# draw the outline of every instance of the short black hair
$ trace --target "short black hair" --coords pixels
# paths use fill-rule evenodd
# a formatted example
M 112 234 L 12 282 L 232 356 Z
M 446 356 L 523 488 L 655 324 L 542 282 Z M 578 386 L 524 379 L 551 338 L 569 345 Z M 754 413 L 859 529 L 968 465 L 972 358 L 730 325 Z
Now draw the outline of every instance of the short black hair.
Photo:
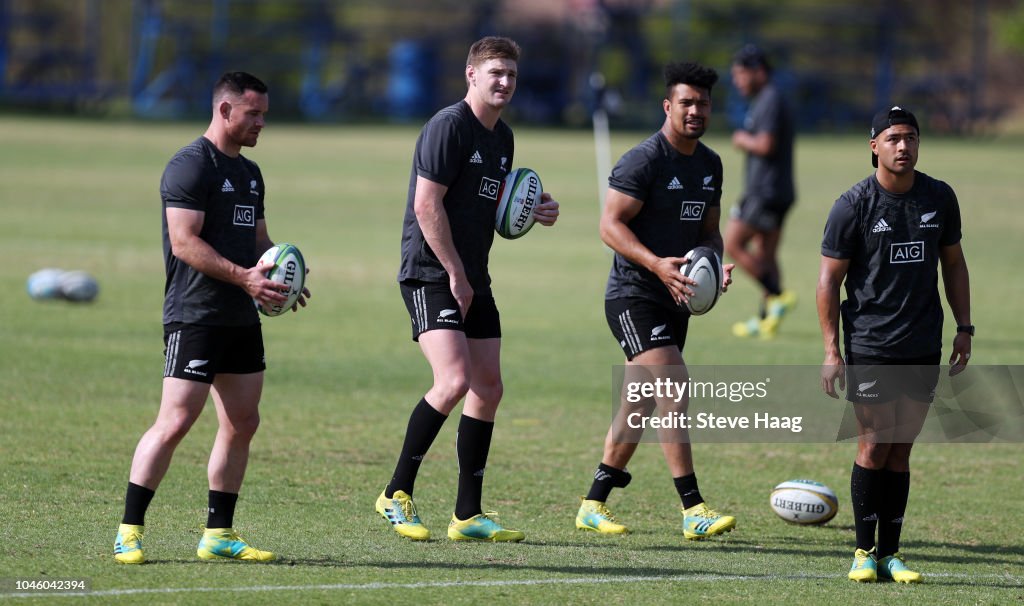
M 733 57 L 733 64 L 741 66 L 745 68 L 752 69 L 763 68 L 766 72 L 771 73 L 772 66 L 765 52 L 756 45 L 748 43 L 738 50 Z
M 695 62 L 686 62 L 684 63 L 670 63 L 665 66 L 664 71 L 665 82 L 667 94 L 671 93 L 671 88 L 678 84 L 684 84 L 698 88 L 706 89 L 710 93 L 713 86 L 718 80 L 718 74 L 714 69 L 705 67 Z
M 268 88 L 265 83 L 256 77 L 246 72 L 237 71 L 224 73 L 218 80 L 213 88 L 213 96 L 214 100 L 225 93 L 229 92 L 236 95 L 243 95 L 247 90 L 251 90 L 261 94 L 268 93 Z

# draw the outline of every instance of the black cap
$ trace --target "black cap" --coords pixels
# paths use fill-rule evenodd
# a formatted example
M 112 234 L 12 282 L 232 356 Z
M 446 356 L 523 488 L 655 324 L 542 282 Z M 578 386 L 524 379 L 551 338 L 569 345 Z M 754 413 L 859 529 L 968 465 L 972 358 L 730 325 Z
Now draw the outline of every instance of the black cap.
M 885 130 L 892 126 L 902 124 L 906 124 L 912 126 L 920 135 L 920 130 L 916 118 L 913 113 L 897 105 L 890 108 L 879 112 L 873 117 L 870 135 L 870 139 L 874 139 Z M 877 155 L 872 150 L 872 166 L 877 168 L 878 164 Z
M 734 64 L 747 68 L 763 68 L 767 71 L 771 72 L 771 66 L 765 53 L 757 46 L 753 44 L 746 44 L 734 55 L 733 60 Z

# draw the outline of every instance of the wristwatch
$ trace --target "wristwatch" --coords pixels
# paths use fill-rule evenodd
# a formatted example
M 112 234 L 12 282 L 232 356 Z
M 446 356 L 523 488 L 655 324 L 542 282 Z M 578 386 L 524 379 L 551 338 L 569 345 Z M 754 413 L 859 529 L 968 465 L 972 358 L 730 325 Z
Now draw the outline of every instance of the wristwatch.
M 975 334 L 975 325 L 958 325 L 956 329 L 956 333 L 967 333 L 973 337 Z

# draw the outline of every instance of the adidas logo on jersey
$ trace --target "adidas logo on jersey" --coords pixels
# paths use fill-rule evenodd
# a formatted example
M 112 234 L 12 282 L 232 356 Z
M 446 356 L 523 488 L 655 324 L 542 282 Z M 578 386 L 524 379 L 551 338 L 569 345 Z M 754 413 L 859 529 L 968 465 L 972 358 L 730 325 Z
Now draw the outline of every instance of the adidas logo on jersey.
M 233 186 L 229 180 L 225 179 L 221 189 L 222 192 L 234 192 L 235 190 Z
M 892 231 L 892 229 L 882 217 L 877 222 L 872 229 L 872 233 L 878 233 L 883 232 Z
M 680 190 L 684 188 L 677 177 L 673 177 L 671 181 L 666 188 L 669 190 Z
M 470 159 L 470 163 L 481 164 L 483 163 L 483 161 L 479 151 L 475 151 L 473 155 L 472 155 Z

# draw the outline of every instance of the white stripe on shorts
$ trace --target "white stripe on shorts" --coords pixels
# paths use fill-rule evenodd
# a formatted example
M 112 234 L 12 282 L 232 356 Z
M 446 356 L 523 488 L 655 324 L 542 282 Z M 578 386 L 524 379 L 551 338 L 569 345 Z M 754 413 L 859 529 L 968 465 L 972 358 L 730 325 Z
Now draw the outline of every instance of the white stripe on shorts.
M 631 318 L 630 311 L 628 310 L 619 315 L 619 322 L 631 351 L 632 355 L 636 355 L 641 351 L 642 346 L 636 330 Z
M 417 288 L 413 293 L 413 299 L 415 314 L 415 318 L 417 325 L 417 332 L 421 332 L 427 329 L 427 313 L 425 297 L 425 287 Z
M 168 337 L 166 349 L 166 356 L 164 374 L 165 377 L 171 376 L 173 371 L 177 364 L 180 337 L 181 335 L 181 330 L 178 330 L 171 333 Z

